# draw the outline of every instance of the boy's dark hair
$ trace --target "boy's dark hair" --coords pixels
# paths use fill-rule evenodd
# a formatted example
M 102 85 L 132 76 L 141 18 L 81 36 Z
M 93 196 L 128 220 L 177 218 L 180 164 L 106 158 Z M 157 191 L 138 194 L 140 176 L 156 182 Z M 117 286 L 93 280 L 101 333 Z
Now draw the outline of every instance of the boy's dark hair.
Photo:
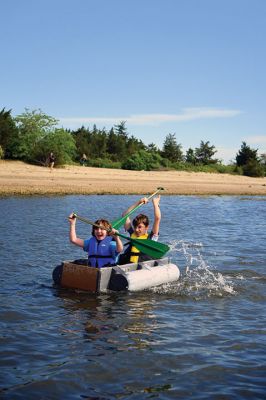
M 136 216 L 132 222 L 134 228 L 135 228 L 141 223 L 143 223 L 145 227 L 148 227 L 149 225 L 149 219 L 146 215 L 142 214 L 140 214 Z
M 94 222 L 96 225 L 100 225 L 101 226 L 104 228 L 106 228 L 107 232 L 112 229 L 111 225 L 108 220 L 103 219 L 99 219 Z M 92 236 L 95 236 L 95 232 L 94 234 L 95 229 L 97 229 L 97 226 L 93 225 L 92 228 Z

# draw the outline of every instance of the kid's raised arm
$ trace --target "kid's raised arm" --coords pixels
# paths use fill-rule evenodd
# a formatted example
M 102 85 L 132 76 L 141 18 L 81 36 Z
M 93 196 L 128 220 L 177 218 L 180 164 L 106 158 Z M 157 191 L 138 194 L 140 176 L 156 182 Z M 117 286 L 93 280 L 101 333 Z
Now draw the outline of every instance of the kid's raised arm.
M 124 212 L 123 212 L 122 216 L 125 216 L 127 214 L 136 207 L 141 204 L 145 204 L 148 203 L 148 199 L 145 197 L 139 200 L 131 206 Z M 131 221 L 129 217 L 128 217 L 124 225 L 125 230 L 127 231 L 131 226 Z
M 154 215 L 154 222 L 153 226 L 152 231 L 154 235 L 159 235 L 159 229 L 161 218 L 161 213 L 159 205 L 160 201 L 160 195 L 157 195 L 159 196 L 153 198 Z
M 73 213 L 72 212 L 68 218 L 70 225 L 69 234 L 69 238 L 70 242 L 80 247 L 84 247 L 84 240 L 81 239 L 77 237 L 76 232 L 76 219 Z

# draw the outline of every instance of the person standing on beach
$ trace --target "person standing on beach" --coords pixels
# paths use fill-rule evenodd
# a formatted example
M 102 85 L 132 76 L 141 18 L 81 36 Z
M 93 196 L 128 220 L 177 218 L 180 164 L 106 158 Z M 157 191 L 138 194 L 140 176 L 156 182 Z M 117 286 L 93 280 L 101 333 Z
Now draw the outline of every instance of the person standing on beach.
M 51 152 L 48 157 L 48 161 L 50 170 L 50 173 L 53 169 L 55 161 L 55 157 L 53 152 Z
M 87 162 L 87 157 L 85 153 L 84 152 L 80 160 L 80 163 L 83 167 Z

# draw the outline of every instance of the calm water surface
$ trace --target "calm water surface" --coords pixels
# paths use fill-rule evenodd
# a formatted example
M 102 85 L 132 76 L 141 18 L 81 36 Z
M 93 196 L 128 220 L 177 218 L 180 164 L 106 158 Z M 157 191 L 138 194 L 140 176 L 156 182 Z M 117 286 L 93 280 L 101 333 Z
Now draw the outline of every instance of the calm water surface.
M 215 197 L 163 196 L 161 201 L 162 219 L 160 240 L 171 245 L 170 258 L 181 268 L 181 278 L 179 282 L 139 293 L 111 293 L 92 295 L 54 288 L 51 276 L 53 268 L 63 260 L 84 257 L 85 253 L 68 242 L 68 215 L 73 211 L 93 220 L 99 217 L 115 219 L 139 197 L 133 196 L 66 196 L 62 197 L 29 197 L 0 199 L 2 217 L 0 227 L 1 358 L 0 397 L 4 399 L 188 399 L 264 399 L 266 395 L 266 326 L 265 322 L 266 244 L 266 197 Z M 77 233 L 84 238 L 88 236 L 91 228 L 78 220 Z M 152 207 L 150 203 L 141 210 L 152 217 Z

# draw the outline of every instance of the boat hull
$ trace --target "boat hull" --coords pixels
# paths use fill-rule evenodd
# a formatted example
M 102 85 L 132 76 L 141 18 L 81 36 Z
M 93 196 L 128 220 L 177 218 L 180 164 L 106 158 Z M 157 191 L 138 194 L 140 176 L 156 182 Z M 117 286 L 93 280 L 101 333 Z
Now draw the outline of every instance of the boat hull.
M 146 261 L 141 263 L 121 265 L 106 267 L 100 269 L 87 266 L 87 260 L 65 261 L 54 269 L 53 274 L 53 279 L 55 283 L 61 287 L 81 290 L 96 293 L 106 292 L 107 290 L 116 291 L 126 290 L 133 291 L 137 291 L 160 285 L 167 283 L 173 282 L 178 280 L 180 276 L 179 268 L 174 264 L 170 263 L 168 258 L 162 258 L 164 259 Z

